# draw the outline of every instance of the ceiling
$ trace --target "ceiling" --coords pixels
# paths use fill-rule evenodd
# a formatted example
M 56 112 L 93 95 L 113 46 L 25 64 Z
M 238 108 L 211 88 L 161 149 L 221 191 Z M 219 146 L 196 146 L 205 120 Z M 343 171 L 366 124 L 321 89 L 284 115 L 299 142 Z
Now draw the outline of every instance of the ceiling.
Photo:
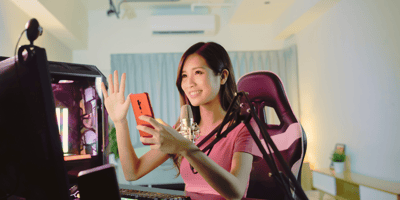
M 134 1 L 130 0 L 133 2 L 124 2 L 124 4 L 129 4 L 137 8 L 147 8 L 157 6 L 166 6 L 164 7 L 178 6 L 189 5 L 193 3 L 199 3 L 197 2 L 206 3 L 212 3 L 217 4 L 224 3 L 224 0 L 205 0 L 201 1 L 197 0 L 163 0 L 154 1 L 150 0 L 138 0 Z M 104 10 L 109 8 L 109 0 L 82 0 L 87 7 L 88 10 Z M 122 1 L 118 0 L 113 0 L 113 3 L 116 5 L 120 2 Z
M 159 15 L 173 15 L 177 12 L 182 12 L 184 14 L 211 14 L 223 16 L 227 23 L 233 25 L 240 25 L 255 24 L 270 25 L 274 33 L 274 40 L 283 40 L 298 32 L 336 5 L 341 0 L 111 0 L 118 11 L 120 5 L 120 15 L 124 17 L 123 13 L 133 12 L 140 9 L 145 10 L 149 10 Z M 110 0 L 104 0 L 27 0 L 23 1 L 19 0 L 9 0 L 30 16 L 38 19 L 43 27 L 44 27 L 72 50 L 87 49 L 88 33 L 88 12 L 94 10 L 104 10 L 105 16 L 110 8 Z M 116 16 L 112 14 L 108 17 L 114 17 L 118 20 Z M 134 2 L 125 2 L 127 1 L 136 1 Z
M 235 10 L 233 15 L 231 18 L 230 23 L 235 24 L 269 24 L 276 20 L 282 13 L 286 9 L 296 1 L 294 0 L 172 0 L 174 1 L 168 0 L 130 0 L 136 2 L 124 2 L 121 0 L 112 0 L 116 8 L 120 2 L 123 11 L 124 6 L 127 7 L 137 9 L 164 9 L 180 7 L 188 7 L 213 9 L 217 11 L 222 8 L 226 8 L 231 10 Z M 88 10 L 103 10 L 107 11 L 110 7 L 109 0 L 81 0 Z

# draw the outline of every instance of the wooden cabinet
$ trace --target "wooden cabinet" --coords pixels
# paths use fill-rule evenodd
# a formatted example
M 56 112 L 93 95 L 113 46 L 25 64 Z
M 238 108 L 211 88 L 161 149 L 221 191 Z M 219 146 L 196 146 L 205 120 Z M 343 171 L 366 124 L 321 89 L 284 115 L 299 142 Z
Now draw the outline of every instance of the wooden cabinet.
M 328 193 L 332 195 L 337 199 L 373 200 L 379 199 L 382 200 L 400 200 L 400 183 L 392 182 L 369 177 L 358 174 L 345 171 L 345 172 L 336 174 L 333 170 L 327 169 L 319 169 L 317 170 L 313 170 L 313 187 L 320 191 L 320 199 L 322 199 L 324 194 Z

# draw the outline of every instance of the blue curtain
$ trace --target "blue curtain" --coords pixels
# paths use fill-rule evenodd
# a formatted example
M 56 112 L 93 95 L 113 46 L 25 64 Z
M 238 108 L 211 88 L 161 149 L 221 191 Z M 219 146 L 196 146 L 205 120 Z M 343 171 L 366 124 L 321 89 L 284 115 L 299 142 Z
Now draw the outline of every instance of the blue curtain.
M 111 72 L 118 69 L 120 76 L 123 72 L 127 73 L 126 91 L 125 96 L 131 93 L 140 93 L 145 92 L 149 93 L 150 99 L 154 112 L 155 118 L 160 118 L 171 126 L 178 120 L 180 112 L 179 97 L 179 93 L 175 85 L 177 70 L 182 53 L 154 53 L 150 54 L 111 54 Z M 268 70 L 277 74 L 282 80 L 291 105 L 297 117 L 299 117 L 298 76 L 297 61 L 297 47 L 295 45 L 281 50 L 267 51 L 227 52 L 231 59 L 235 74 L 236 81 L 243 75 L 249 72 L 260 70 Z M 139 134 L 136 128 L 136 123 L 132 109 L 130 108 L 127 116 L 129 125 L 132 143 L 135 148 L 139 147 L 143 147 L 139 139 Z M 277 124 L 279 121 L 273 111 L 267 109 L 267 116 L 269 123 L 273 123 Z

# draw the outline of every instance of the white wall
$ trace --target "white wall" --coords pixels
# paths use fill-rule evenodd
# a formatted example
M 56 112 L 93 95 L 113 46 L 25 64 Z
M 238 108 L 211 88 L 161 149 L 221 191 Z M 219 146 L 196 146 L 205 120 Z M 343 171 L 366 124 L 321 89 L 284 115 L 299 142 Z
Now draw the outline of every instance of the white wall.
M 400 7 L 400 1 L 392 0 L 377 1 L 371 0 L 342 0 L 340 3 L 295 36 L 298 46 L 301 115 L 301 119 L 308 136 L 308 142 L 307 157 L 313 167 L 318 168 L 328 168 L 330 163 L 329 157 L 336 143 L 345 143 L 351 161 L 351 171 L 357 173 L 387 180 L 400 182 L 400 147 L 399 143 L 400 139 L 400 36 L 400 15 L 398 11 Z
M 280 49 L 288 44 L 298 43 L 298 51 L 301 113 L 300 117 L 308 138 L 307 159 L 313 168 L 328 168 L 330 163 L 329 158 L 336 143 L 345 143 L 350 159 L 351 171 L 385 180 L 400 181 L 400 159 L 397 155 L 400 151 L 398 143 L 400 139 L 400 108 L 398 102 L 400 102 L 400 58 L 399 20 L 400 16 L 397 10 L 400 6 L 399 1 L 391 0 L 378 1 L 368 0 L 343 0 L 334 7 L 299 33 L 284 42 L 273 41 L 275 29 L 267 25 L 224 25 L 216 36 L 209 37 L 191 36 L 181 36 L 153 37 L 146 18 L 151 14 L 145 11 L 135 10 L 136 18 L 130 19 L 118 19 L 114 16 L 108 18 L 105 11 L 89 11 L 89 37 L 88 50 L 73 51 L 73 62 L 96 65 L 106 76 L 110 73 L 110 55 L 117 53 L 141 53 L 182 52 L 197 41 L 214 41 L 220 43 L 229 51 L 243 51 Z
M 18 39 L 26 24 L 32 17 L 29 16 L 9 0 L 0 1 L 0 56 L 4 56 L 9 57 L 14 56 L 14 52 Z M 40 36 L 35 40 L 34 45 L 47 49 L 46 50 L 48 60 L 55 61 L 72 62 L 72 52 L 67 46 L 62 43 L 51 34 L 46 31 L 46 27 L 43 27 L 44 30 L 42 36 Z M 25 34 L 21 37 L 21 41 L 19 42 L 19 46 L 30 44 Z
M 75 63 L 84 63 L 96 65 L 106 76 L 110 73 L 110 55 L 118 53 L 150 53 L 183 52 L 195 43 L 202 41 L 213 41 L 221 44 L 229 51 L 265 50 L 282 49 L 283 41 L 273 41 L 273 32 L 270 26 L 266 25 L 224 25 L 224 18 L 221 19 L 222 25 L 217 35 L 213 36 L 152 36 L 148 17 L 152 14 L 148 11 L 142 10 L 135 10 L 136 18 L 130 19 L 125 18 L 117 20 L 116 16 L 107 17 L 105 9 L 100 11 L 89 11 L 89 35 L 88 50 L 77 50 L 73 52 L 73 58 Z
M 73 51 L 73 57 L 74 63 L 91 64 L 97 66 L 106 77 L 111 71 L 110 60 L 111 54 L 134 53 L 148 53 L 183 52 L 195 43 L 202 41 L 213 41 L 219 43 L 229 51 L 273 50 L 283 48 L 283 41 L 273 41 L 273 32 L 270 26 L 266 25 L 226 25 L 226 19 L 222 18 L 221 21 L 222 26 L 216 36 L 152 36 L 148 17 L 152 14 L 148 11 L 142 10 L 135 10 L 136 18 L 130 19 L 125 18 L 119 19 L 114 16 L 107 17 L 105 10 L 99 11 L 89 11 L 89 38 L 87 50 L 77 50 Z M 174 179 L 177 171 L 171 170 L 164 171 L 162 167 L 158 169 L 139 180 L 129 183 L 134 185 L 145 184 L 159 184 L 184 182 L 181 177 Z M 128 183 L 124 178 L 122 170 L 117 166 L 117 175 L 119 183 L 124 184 Z M 136 150 L 138 155 L 142 155 L 150 149 L 147 146 Z M 173 68 L 179 66 L 170 66 Z M 177 88 L 171 88 L 172 91 Z

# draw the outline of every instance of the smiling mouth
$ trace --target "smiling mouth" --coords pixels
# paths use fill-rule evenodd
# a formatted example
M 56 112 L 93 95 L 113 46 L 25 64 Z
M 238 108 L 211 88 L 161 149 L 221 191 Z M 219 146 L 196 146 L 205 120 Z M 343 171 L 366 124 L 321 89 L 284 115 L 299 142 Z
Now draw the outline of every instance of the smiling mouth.
M 188 93 L 191 95 L 191 96 L 199 94 L 201 91 L 195 91 L 193 92 Z

